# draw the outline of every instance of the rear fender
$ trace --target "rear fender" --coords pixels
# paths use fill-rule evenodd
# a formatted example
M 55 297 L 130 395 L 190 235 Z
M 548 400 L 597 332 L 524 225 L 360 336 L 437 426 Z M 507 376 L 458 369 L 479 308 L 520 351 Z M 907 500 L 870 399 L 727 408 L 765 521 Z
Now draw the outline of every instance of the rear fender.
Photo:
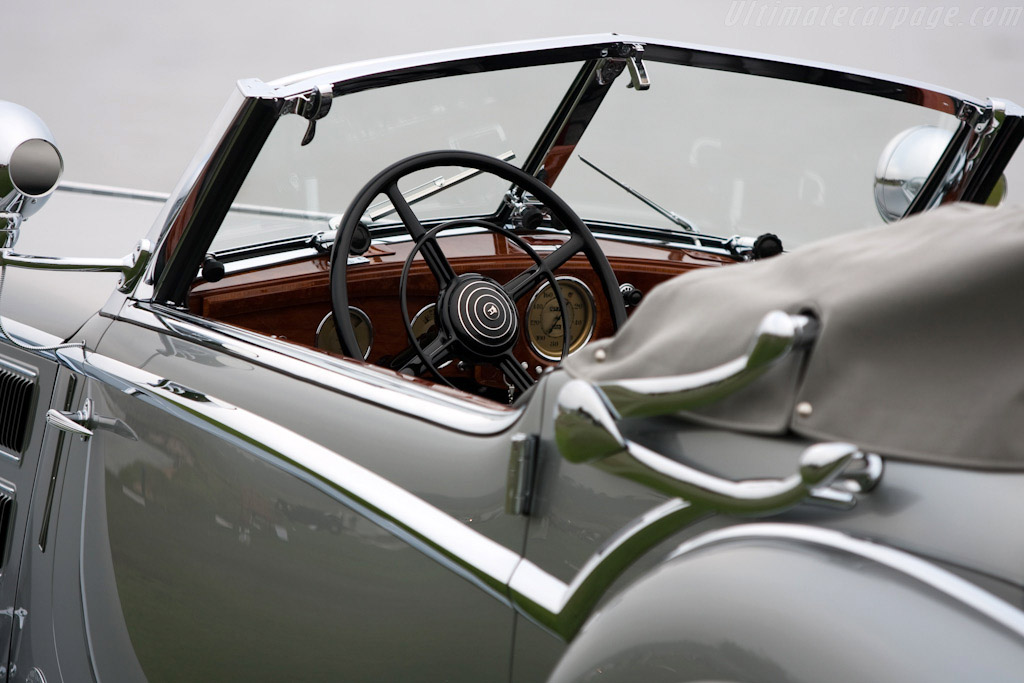
M 797 681 L 1018 680 L 1024 668 L 1024 612 L 942 568 L 903 551 L 828 530 L 790 524 L 749 524 L 711 532 L 683 544 L 666 562 L 622 592 L 588 620 L 549 679 L 549 683 L 577 681 L 629 681 L 746 680 Z

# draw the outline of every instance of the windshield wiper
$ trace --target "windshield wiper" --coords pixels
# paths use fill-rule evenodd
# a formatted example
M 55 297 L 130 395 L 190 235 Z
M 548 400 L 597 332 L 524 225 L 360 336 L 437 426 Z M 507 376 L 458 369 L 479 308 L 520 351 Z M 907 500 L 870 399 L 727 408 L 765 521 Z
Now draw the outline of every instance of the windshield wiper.
M 698 232 L 691 223 L 674 212 L 664 208 L 639 192 L 626 185 L 598 167 L 583 157 L 578 155 L 578 159 L 626 191 L 669 220 L 680 227 L 689 232 Z
M 430 197 L 437 193 L 452 187 L 483 173 L 480 169 L 468 169 L 448 178 L 438 177 L 402 195 L 408 204 L 412 205 Z M 373 222 L 397 211 L 388 201 L 384 201 L 370 207 L 365 215 Z M 515 153 L 510 150 L 496 156 L 499 160 L 507 162 L 516 158 Z

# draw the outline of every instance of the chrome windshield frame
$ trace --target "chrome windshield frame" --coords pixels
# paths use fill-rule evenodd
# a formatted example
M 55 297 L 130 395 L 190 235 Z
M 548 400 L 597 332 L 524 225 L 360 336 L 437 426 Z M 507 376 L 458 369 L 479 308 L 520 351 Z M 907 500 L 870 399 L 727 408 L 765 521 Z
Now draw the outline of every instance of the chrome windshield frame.
M 642 47 L 646 60 L 810 83 L 908 102 L 960 116 L 962 125 L 934 172 L 933 179 L 944 178 L 969 141 L 966 129 L 975 126 L 991 106 L 954 91 L 859 70 L 844 70 L 811 61 L 787 60 L 751 52 L 719 50 L 697 45 L 614 34 L 603 34 L 497 44 L 365 61 L 302 73 L 267 83 L 254 79 L 239 81 L 237 89 L 214 128 L 158 217 L 149 237 L 157 247 L 145 277 L 135 289 L 133 298 L 181 304 L 211 239 L 255 157 L 277 119 L 287 113 L 301 112 L 302 97 L 329 89 L 333 97 L 406 82 L 537 65 L 580 61 L 582 73 L 593 73 L 594 65 L 610 55 Z M 541 139 L 527 157 L 527 165 L 539 171 L 554 137 L 575 110 L 564 105 L 554 115 Z M 909 214 L 933 205 L 948 186 L 935 179 L 911 209 Z M 954 195 L 944 199 L 956 199 L 971 186 L 961 178 Z

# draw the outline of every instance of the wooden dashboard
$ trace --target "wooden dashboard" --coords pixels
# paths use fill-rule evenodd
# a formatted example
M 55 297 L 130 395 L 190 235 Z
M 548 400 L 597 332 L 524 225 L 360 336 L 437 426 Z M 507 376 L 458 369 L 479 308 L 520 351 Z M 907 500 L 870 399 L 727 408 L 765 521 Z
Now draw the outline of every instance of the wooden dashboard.
M 331 310 L 328 256 L 229 275 L 218 282 L 199 282 L 190 293 L 189 309 L 199 315 L 316 349 L 316 329 Z M 374 244 L 365 255 L 369 262 L 348 266 L 349 303 L 366 313 L 373 325 L 373 341 L 367 362 L 383 365 L 409 346 L 398 300 L 400 274 L 413 242 L 405 241 L 392 244 Z M 602 238 L 599 242 L 621 283 L 628 283 L 645 293 L 662 281 L 690 270 L 733 262 L 728 257 L 702 252 Z M 482 233 L 438 238 L 438 242 L 456 273 L 478 272 L 503 284 L 532 265 L 534 261 L 514 244 L 501 235 Z M 611 318 L 598 281 L 585 257 L 578 254 L 556 272 L 556 276 L 571 276 L 579 279 L 593 291 L 596 305 L 595 340 L 613 333 Z M 437 299 L 437 285 L 423 261 L 418 258 L 411 267 L 408 288 L 408 309 L 410 316 Z M 513 352 L 534 377 L 553 362 L 540 356 L 532 350 L 522 332 Z M 444 375 L 471 377 L 485 386 L 504 386 L 500 375 L 491 367 L 459 368 L 452 364 Z M 542 257 L 562 243 L 564 237 L 546 234 L 523 237 Z M 529 295 L 516 302 L 523 330 Z

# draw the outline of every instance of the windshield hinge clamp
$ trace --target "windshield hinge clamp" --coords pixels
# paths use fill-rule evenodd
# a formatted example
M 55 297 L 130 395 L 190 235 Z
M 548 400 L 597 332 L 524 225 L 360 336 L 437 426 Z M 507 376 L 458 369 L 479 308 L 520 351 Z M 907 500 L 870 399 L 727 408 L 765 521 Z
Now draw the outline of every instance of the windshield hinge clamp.
M 301 142 L 302 146 L 308 145 L 314 138 L 316 129 L 316 122 L 326 116 L 330 110 L 333 98 L 333 91 L 331 85 L 324 85 L 287 98 L 285 112 L 297 114 L 308 120 L 309 124 Z
M 648 90 L 650 87 L 650 80 L 643 62 L 644 46 L 639 44 L 635 44 L 631 53 L 627 58 L 626 64 L 630 75 L 630 82 L 627 86 L 635 89 L 639 91 Z

